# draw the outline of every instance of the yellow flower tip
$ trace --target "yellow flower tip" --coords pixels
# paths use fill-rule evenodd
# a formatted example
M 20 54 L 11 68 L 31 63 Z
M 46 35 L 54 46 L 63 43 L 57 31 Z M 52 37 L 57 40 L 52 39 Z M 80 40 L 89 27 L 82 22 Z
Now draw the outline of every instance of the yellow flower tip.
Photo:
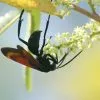
M 35 7 L 36 8 L 37 7 L 37 3 L 33 1 L 32 2 L 28 2 L 28 6 L 31 8 Z
M 56 7 L 52 4 L 50 0 L 0 0 L 0 2 L 2 2 L 15 7 L 17 8 L 24 9 L 27 11 L 30 11 L 34 8 L 36 8 L 43 12 L 50 13 L 48 14 L 53 14 L 53 16 L 56 11 Z
M 18 8 L 25 9 L 30 10 L 28 9 L 36 8 L 38 4 L 37 3 L 35 0 L 0 0 L 0 2 L 2 2 L 15 7 Z
M 25 0 L 21 1 L 19 3 L 19 1 L 15 3 L 17 3 L 15 7 L 27 10 L 30 10 L 34 8 L 37 8 L 38 5 L 37 2 L 36 2 L 32 0 Z

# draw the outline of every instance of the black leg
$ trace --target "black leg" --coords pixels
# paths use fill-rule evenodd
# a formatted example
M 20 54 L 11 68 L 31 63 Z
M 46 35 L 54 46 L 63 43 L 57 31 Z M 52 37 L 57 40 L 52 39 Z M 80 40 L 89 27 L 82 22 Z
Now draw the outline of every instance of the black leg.
M 66 57 L 69 53 L 69 51 L 66 53 L 65 54 L 60 60 L 58 63 L 62 62 L 62 60 L 66 58 Z
M 46 37 L 47 30 L 49 25 L 50 16 L 49 14 L 48 19 L 46 25 L 45 31 L 44 34 L 43 44 L 40 50 L 40 54 L 43 54 L 43 49 L 45 45 Z
M 62 64 L 66 58 L 67 55 L 69 54 L 69 52 L 68 53 L 65 53 L 65 54 L 58 63 L 59 65 L 56 68 L 59 68 Z M 60 63 L 60 64 L 59 63 Z
M 65 66 L 75 59 L 82 51 L 81 51 L 77 54 L 71 59 L 66 63 L 63 65 L 56 68 L 56 69 L 61 68 Z
M 22 39 L 20 38 L 20 34 L 21 26 L 23 19 L 21 19 L 24 12 L 24 10 L 22 10 L 22 11 L 19 18 L 18 27 L 18 37 L 20 41 L 27 45 L 28 45 L 28 43 Z

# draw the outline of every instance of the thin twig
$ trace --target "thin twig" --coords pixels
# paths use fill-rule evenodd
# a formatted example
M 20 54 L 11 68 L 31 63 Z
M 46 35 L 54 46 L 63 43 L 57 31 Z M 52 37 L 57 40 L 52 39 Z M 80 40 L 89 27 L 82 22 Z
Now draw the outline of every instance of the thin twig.
M 78 12 L 87 16 L 99 22 L 100 22 L 100 16 L 96 14 L 88 12 L 88 11 L 82 8 L 81 8 L 78 6 L 74 4 L 73 5 L 73 9 Z
M 92 13 L 96 14 L 95 7 L 93 3 L 92 4 L 92 0 L 88 0 L 88 3 L 92 11 Z

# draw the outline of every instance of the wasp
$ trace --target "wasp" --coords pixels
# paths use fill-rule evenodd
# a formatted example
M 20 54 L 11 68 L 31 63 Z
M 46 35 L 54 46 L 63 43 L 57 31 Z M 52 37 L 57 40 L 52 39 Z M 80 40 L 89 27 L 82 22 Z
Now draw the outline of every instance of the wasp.
M 64 64 L 63 63 L 66 57 L 69 53 L 65 53 L 65 54 L 58 62 L 58 58 L 57 54 L 56 57 L 53 56 L 49 54 L 45 54 L 45 52 L 43 50 L 44 46 L 47 44 L 46 41 L 46 35 L 49 23 L 50 18 L 50 14 L 48 17 L 48 19 L 46 23 L 46 27 L 44 33 L 43 43 L 40 49 L 39 45 L 40 46 L 39 42 L 40 44 L 40 36 L 42 31 L 40 30 L 34 31 L 29 38 L 28 41 L 23 40 L 20 36 L 21 25 L 23 20 L 22 17 L 22 16 L 24 12 L 24 10 L 22 10 L 22 11 L 19 18 L 18 27 L 18 39 L 28 47 L 28 48 L 31 53 L 30 53 L 23 48 L 22 46 L 18 45 L 17 44 L 17 48 L 15 48 L 5 47 L 1 48 L 1 50 L 4 55 L 5 56 L 12 60 L 24 65 L 25 65 L 32 68 L 42 72 L 48 72 L 53 71 L 59 68 L 61 68 L 65 66 L 75 59 L 82 51 L 81 50 L 78 54 L 77 53 L 74 57 Z M 32 56 L 35 55 L 36 57 L 36 58 Z

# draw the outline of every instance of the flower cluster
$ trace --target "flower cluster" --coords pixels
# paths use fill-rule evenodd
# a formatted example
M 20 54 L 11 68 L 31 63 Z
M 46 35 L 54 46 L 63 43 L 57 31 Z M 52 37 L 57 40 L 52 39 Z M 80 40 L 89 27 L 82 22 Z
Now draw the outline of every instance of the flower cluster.
M 48 43 L 44 48 L 45 53 L 50 53 L 50 54 L 55 56 L 55 55 L 59 53 L 59 51 L 63 51 L 65 50 L 66 52 L 66 48 L 68 50 L 70 50 L 70 52 L 76 52 L 78 50 L 82 50 L 86 48 L 90 48 L 93 42 L 96 40 L 100 39 L 100 23 L 93 20 L 90 21 L 90 22 L 86 24 L 81 27 L 79 27 L 75 28 L 73 32 L 71 33 L 68 32 L 56 35 L 53 42 L 50 40 L 49 39 Z
M 72 3 L 73 4 L 77 4 L 81 1 L 79 0 L 54 0 L 54 4 L 55 4 L 57 8 L 58 6 L 59 11 L 58 9 L 59 13 L 58 16 L 59 14 L 62 19 L 65 15 L 70 15 L 71 11 L 71 10 L 73 7 Z

